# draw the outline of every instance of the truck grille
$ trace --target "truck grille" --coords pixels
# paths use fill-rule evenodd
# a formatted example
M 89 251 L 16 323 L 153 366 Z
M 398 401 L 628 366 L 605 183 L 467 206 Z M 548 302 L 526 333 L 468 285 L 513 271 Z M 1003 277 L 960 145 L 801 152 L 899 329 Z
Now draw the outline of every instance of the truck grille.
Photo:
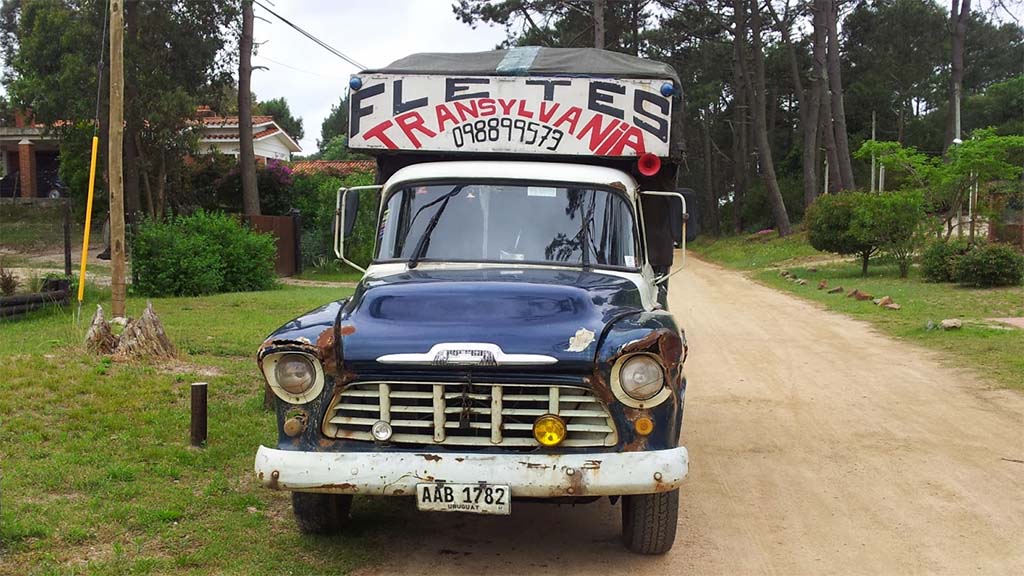
M 533 448 L 541 445 L 533 438 L 532 427 L 537 417 L 546 414 L 558 414 L 567 423 L 567 437 L 559 446 L 574 447 L 615 446 L 617 438 L 613 420 L 604 405 L 589 389 L 562 385 L 525 385 L 413 382 L 365 382 L 349 385 L 339 394 L 328 411 L 323 431 L 327 437 L 372 441 L 371 426 L 379 420 L 389 421 L 394 432 L 390 442 L 396 444 Z

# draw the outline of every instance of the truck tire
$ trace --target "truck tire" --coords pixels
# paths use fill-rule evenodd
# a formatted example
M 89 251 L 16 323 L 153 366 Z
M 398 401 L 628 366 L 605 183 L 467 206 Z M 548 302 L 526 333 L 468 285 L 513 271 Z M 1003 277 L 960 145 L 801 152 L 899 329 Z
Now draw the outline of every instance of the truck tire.
M 352 495 L 293 492 L 292 497 L 293 510 L 299 530 L 305 534 L 332 534 L 339 533 L 344 527 L 347 522 L 352 501 Z
M 627 495 L 622 497 L 622 534 L 624 546 L 633 553 L 653 555 L 667 553 L 673 546 L 676 533 L 679 504 L 679 489 L 653 494 Z

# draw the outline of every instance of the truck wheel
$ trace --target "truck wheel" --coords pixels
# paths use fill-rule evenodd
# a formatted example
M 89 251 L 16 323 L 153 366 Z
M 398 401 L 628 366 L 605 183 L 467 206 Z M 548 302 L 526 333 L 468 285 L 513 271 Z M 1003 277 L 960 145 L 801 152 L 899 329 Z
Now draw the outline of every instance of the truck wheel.
M 652 494 L 622 496 L 622 533 L 624 546 L 632 552 L 642 554 L 663 554 L 671 549 L 675 541 L 679 503 L 679 489 Z
M 293 510 L 299 530 L 306 534 L 332 534 L 340 532 L 347 522 L 352 501 L 352 495 L 314 493 L 292 492 L 292 498 Z

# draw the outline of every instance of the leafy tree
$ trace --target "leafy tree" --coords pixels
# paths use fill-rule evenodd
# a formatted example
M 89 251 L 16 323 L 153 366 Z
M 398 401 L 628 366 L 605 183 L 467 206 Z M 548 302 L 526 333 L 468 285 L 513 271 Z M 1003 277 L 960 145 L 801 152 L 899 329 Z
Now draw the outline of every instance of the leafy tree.
M 304 136 L 303 121 L 301 117 L 296 118 L 292 114 L 285 98 L 281 97 L 259 102 L 255 106 L 253 110 L 253 115 L 265 115 L 272 116 L 277 123 L 287 134 L 295 140 L 301 140 Z
M 320 151 L 323 152 L 335 136 L 347 136 L 348 130 L 349 94 L 346 92 L 337 105 L 332 106 L 330 114 L 322 121 L 320 138 L 317 143 Z
M 191 119 L 198 105 L 214 99 L 232 79 L 234 21 L 237 13 L 237 0 L 170 0 L 158 3 L 129 0 L 125 2 L 125 210 L 131 212 L 143 209 L 141 190 L 146 189 L 146 209 L 152 214 L 158 214 L 187 154 L 194 148 L 195 136 Z M 61 134 L 79 122 L 96 118 L 97 59 L 107 4 L 102 0 L 58 0 L 43 2 L 8 0 L 0 8 L 0 34 L 5 68 L 4 83 L 15 106 L 32 110 L 35 118 Z M 106 151 L 106 77 L 102 78 L 98 130 L 102 140 L 100 149 Z
M 873 154 L 881 165 L 886 166 L 886 179 L 891 174 L 897 179 L 896 187 L 925 189 L 928 208 L 933 211 L 944 212 L 948 235 L 952 230 L 952 220 L 959 212 L 971 187 L 977 182 L 989 182 L 997 180 L 1009 180 L 1019 177 L 1024 169 L 1020 166 L 1024 160 L 1024 135 L 999 135 L 992 129 L 975 130 L 967 141 L 950 149 L 946 158 L 925 155 L 912 147 L 905 147 L 896 142 L 866 141 L 855 155 L 860 158 L 870 158 Z

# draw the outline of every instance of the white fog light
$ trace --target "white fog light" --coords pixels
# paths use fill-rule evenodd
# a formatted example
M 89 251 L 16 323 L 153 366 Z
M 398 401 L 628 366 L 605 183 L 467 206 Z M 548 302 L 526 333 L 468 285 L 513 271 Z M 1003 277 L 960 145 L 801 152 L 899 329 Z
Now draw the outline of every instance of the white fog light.
M 389 440 L 392 436 L 393 430 L 391 426 L 388 422 L 381 420 L 374 423 L 371 429 L 371 433 L 375 440 L 382 442 Z
M 638 355 L 629 359 L 622 365 L 619 375 L 619 381 L 622 388 L 629 396 L 637 400 L 647 400 L 652 398 L 660 392 L 664 385 L 664 375 L 660 363 L 651 356 L 643 355 Z

